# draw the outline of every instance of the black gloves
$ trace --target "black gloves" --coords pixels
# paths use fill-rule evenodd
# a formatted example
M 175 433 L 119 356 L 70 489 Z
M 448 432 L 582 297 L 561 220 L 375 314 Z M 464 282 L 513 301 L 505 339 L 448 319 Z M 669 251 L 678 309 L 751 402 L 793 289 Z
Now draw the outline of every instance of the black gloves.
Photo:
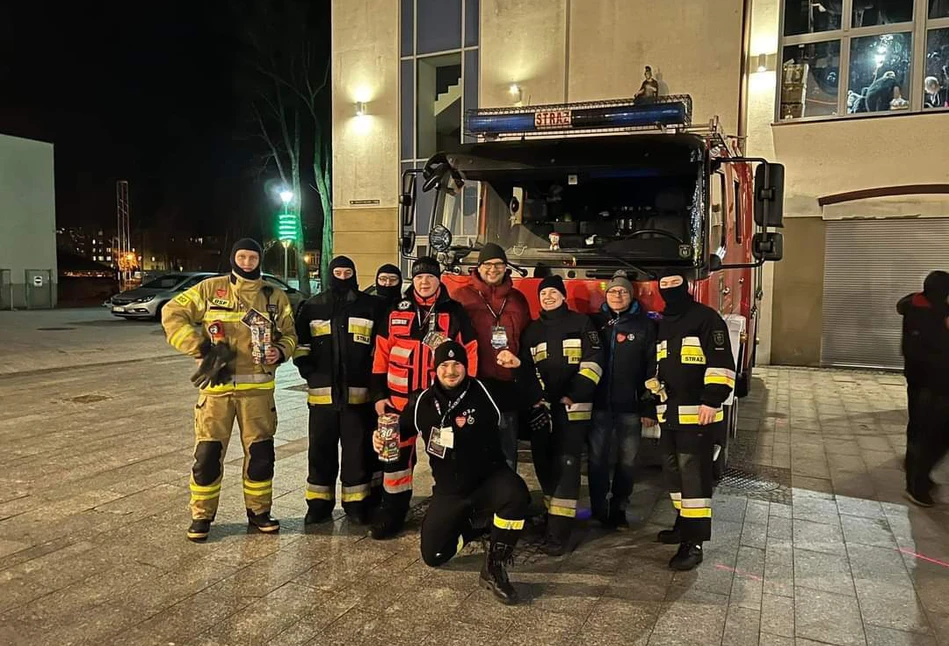
M 204 348 L 205 352 L 197 371 L 192 375 L 191 380 L 194 386 L 201 389 L 224 383 L 231 378 L 231 371 L 227 365 L 237 357 L 236 352 L 227 345 L 222 343 Z
M 528 413 L 528 425 L 532 433 L 536 433 L 545 431 L 549 433 L 552 429 L 551 424 L 551 418 L 549 409 L 546 405 L 542 404 L 537 406 L 532 407 Z

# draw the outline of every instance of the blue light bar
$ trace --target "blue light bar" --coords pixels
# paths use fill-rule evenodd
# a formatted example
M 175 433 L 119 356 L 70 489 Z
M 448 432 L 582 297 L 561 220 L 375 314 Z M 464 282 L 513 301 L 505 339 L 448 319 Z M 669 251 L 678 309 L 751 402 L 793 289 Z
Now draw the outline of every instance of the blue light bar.
M 638 105 L 631 99 L 585 103 L 547 105 L 524 108 L 502 108 L 470 110 L 466 113 L 465 131 L 471 135 L 493 137 L 508 135 L 544 134 L 609 130 L 631 130 L 654 129 L 660 126 L 690 126 L 692 108 L 691 97 L 684 95 L 663 96 L 651 103 Z

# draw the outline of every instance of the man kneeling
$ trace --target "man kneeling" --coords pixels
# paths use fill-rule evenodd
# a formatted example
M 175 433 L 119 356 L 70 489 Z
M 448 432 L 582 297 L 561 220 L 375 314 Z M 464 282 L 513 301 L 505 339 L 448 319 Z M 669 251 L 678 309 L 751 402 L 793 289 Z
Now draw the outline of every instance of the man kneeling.
M 434 494 L 422 523 L 421 534 L 421 555 L 426 564 L 434 567 L 446 563 L 469 541 L 482 533 L 472 526 L 473 518 L 493 513 L 490 547 L 480 574 L 480 583 L 505 604 L 517 602 L 516 591 L 509 581 L 505 566 L 511 562 L 515 545 L 523 528 L 530 497 L 526 484 L 507 464 L 501 447 L 499 426 L 500 412 L 481 381 L 467 376 L 467 356 L 464 348 L 454 341 L 446 341 L 439 345 L 434 355 L 437 379 L 431 387 L 414 396 L 405 407 L 400 418 L 400 434 L 402 442 L 412 440 L 421 432 L 428 455 L 434 481 Z M 382 455 L 385 441 L 378 431 L 372 436 L 375 450 Z

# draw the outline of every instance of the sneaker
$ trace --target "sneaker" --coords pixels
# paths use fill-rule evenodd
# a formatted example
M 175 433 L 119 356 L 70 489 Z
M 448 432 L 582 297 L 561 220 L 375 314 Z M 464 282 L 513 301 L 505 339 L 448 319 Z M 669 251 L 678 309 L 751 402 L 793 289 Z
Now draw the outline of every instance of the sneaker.
M 264 533 L 274 533 L 279 531 L 280 527 L 279 521 L 271 516 L 269 512 L 263 512 L 256 515 L 249 511 L 247 513 L 249 525 Z
M 701 543 L 681 543 L 676 555 L 669 561 L 669 567 L 674 570 L 681 571 L 688 571 L 693 569 L 703 562 L 703 552 Z
M 211 519 L 193 519 L 187 533 L 187 538 L 194 542 L 203 542 L 208 539 L 211 523 Z
M 929 492 L 914 492 L 908 489 L 905 492 L 906 497 L 913 503 L 918 506 L 926 508 L 934 506 L 935 501 Z

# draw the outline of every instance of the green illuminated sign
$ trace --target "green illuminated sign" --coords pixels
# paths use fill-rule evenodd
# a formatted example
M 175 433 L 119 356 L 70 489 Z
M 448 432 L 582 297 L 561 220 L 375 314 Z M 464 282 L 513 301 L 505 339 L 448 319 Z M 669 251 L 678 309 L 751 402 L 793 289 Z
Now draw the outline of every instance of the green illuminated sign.
M 297 237 L 298 223 L 299 221 L 297 216 L 290 213 L 283 213 L 278 216 L 277 231 L 278 239 L 282 241 L 296 241 Z

